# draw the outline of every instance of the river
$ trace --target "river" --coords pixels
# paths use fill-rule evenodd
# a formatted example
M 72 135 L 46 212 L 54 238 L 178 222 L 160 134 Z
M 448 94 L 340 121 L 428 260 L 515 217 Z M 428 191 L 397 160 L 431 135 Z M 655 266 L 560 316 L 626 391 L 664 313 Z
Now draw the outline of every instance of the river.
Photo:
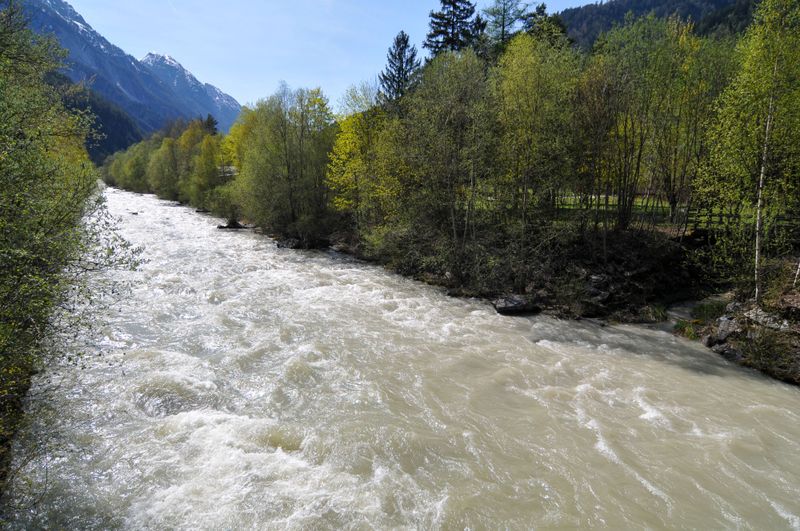
M 28 408 L 38 419 L 20 435 L 16 451 L 17 475 L 2 503 L 11 528 L 250 529 L 454 529 L 539 528 L 800 529 L 800 390 L 734 366 L 698 345 L 658 330 L 631 326 L 600 327 L 591 323 L 499 316 L 484 302 L 450 298 L 439 290 L 339 255 L 278 249 L 272 240 L 251 232 L 231 233 L 215 229 L 220 221 L 148 196 L 107 189 L 108 204 L 127 240 L 144 247 L 145 265 L 127 275 L 133 288 L 113 310 L 82 364 L 57 366 L 37 379 Z M 45 439 L 50 452 L 28 452 L 24 442 Z

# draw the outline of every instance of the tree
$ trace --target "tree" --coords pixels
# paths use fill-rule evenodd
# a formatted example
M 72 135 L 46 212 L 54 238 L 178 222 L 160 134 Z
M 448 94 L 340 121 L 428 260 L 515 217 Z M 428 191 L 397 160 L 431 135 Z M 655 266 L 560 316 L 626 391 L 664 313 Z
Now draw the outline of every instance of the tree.
M 220 170 L 220 151 L 219 138 L 215 135 L 206 135 L 202 141 L 193 165 L 193 172 L 190 179 L 189 190 L 190 201 L 195 206 L 205 209 L 209 207 L 208 194 L 215 188 L 225 183 Z
M 678 208 L 681 204 L 688 206 L 691 202 L 691 192 L 693 184 L 706 157 L 707 147 L 705 125 L 712 116 L 713 104 L 729 80 L 730 70 L 726 45 L 698 38 L 692 32 L 692 25 L 672 17 L 666 24 L 666 35 L 659 42 L 652 59 L 656 69 L 653 76 L 660 81 L 653 85 L 656 101 L 653 112 L 654 130 L 652 151 L 650 155 L 651 172 L 655 180 L 654 187 L 658 187 L 665 196 L 670 208 L 670 222 L 677 225 L 680 232 L 684 227 L 685 219 L 679 219 Z
M 381 184 L 377 164 L 378 155 L 377 151 L 381 129 L 385 120 L 386 114 L 377 104 L 379 91 L 367 82 L 348 90 L 343 102 L 349 116 L 340 121 L 338 134 L 330 156 L 327 174 L 327 183 L 334 195 L 333 204 L 338 211 L 347 213 L 352 216 L 357 231 L 361 232 L 380 221 L 380 201 L 377 191 Z
M 107 231 L 103 223 L 102 197 L 97 188 L 98 174 L 86 153 L 85 142 L 90 129 L 91 117 L 66 109 L 59 94 L 45 81 L 48 73 L 63 67 L 62 60 L 66 55 L 51 38 L 35 36 L 27 27 L 22 10 L 16 2 L 0 0 L 0 490 L 5 483 L 11 438 L 19 422 L 24 398 L 29 386 L 32 373 L 57 357 L 58 341 L 43 342 L 60 334 L 84 337 L 86 312 L 95 298 L 106 295 L 98 284 L 86 285 L 87 273 L 103 270 L 116 261 L 119 254 L 113 248 L 120 241 Z
M 150 189 L 161 198 L 171 200 L 178 200 L 178 184 L 179 180 L 178 167 L 178 163 L 176 155 L 176 140 L 168 137 L 163 140 L 161 146 L 151 156 L 146 169 L 147 179 Z
M 471 46 L 480 28 L 476 28 L 474 17 L 475 13 L 475 5 L 468 0 L 441 0 L 441 10 L 430 12 L 430 29 L 423 47 L 430 49 L 434 56 L 446 51 L 458 51 Z M 483 23 L 478 20 L 478 24 Z
M 567 29 L 565 24 L 558 14 L 549 15 L 547 12 L 546 4 L 542 3 L 536 6 L 533 11 L 522 16 L 524 31 L 539 38 L 544 38 L 553 42 L 564 38 L 567 34 Z
M 244 146 L 245 139 L 251 134 L 255 119 L 252 109 L 244 106 L 236 122 L 231 128 L 229 132 L 224 138 L 222 147 L 224 160 L 236 168 L 240 168 L 242 163 Z
M 252 122 L 244 140 L 238 191 L 245 216 L 267 229 L 302 240 L 307 245 L 313 244 L 322 232 L 328 205 L 328 194 L 325 178 L 328 156 L 334 140 L 335 128 L 327 100 L 319 89 L 304 89 L 292 90 L 285 83 L 273 96 L 257 104 L 248 120 Z
M 410 44 L 409 36 L 402 30 L 396 37 L 392 46 L 389 50 L 387 58 L 387 67 L 379 76 L 382 98 L 387 105 L 396 108 L 400 100 L 409 90 L 420 67 L 420 62 L 417 58 L 417 52 L 416 47 Z
M 518 23 L 523 20 L 525 13 L 525 9 L 520 0 L 495 0 L 493 5 L 483 11 L 488 20 L 487 21 L 489 34 L 499 44 L 503 45 L 513 36 Z
M 203 126 L 206 131 L 211 135 L 216 135 L 218 132 L 218 122 L 215 117 L 208 113 L 206 118 L 203 122 Z
M 176 158 L 178 166 L 178 170 L 179 180 L 178 185 L 179 199 L 182 203 L 191 201 L 190 186 L 191 178 L 194 171 L 194 164 L 201 144 L 204 138 L 211 133 L 205 127 L 205 122 L 201 120 L 195 120 L 190 123 L 177 140 L 176 145 Z
M 415 232 L 430 235 L 426 244 L 433 247 L 427 251 L 443 264 L 455 279 L 466 277 L 465 263 L 470 258 L 469 247 L 476 238 L 477 216 L 481 214 L 479 196 L 491 168 L 493 122 L 491 97 L 484 64 L 471 49 L 460 53 L 446 52 L 436 57 L 425 70 L 419 86 L 413 94 L 410 113 L 406 124 L 405 149 L 408 170 L 400 199 L 408 227 Z
M 625 26 L 614 29 L 603 37 L 592 60 L 607 64 L 615 97 L 610 103 L 614 124 L 610 132 L 609 148 L 606 153 L 609 177 L 616 197 L 616 228 L 623 230 L 628 229 L 633 221 L 634 209 L 638 195 L 648 174 L 647 156 L 651 147 L 655 128 L 654 113 L 659 103 L 657 88 L 664 81 L 660 78 L 659 65 L 666 58 L 658 51 L 668 37 L 666 22 L 651 16 L 635 20 L 630 16 Z
M 713 198 L 719 205 L 730 205 L 739 210 L 744 206 L 753 209 L 754 240 L 752 276 L 756 301 L 760 299 L 763 292 L 761 269 L 763 264 L 766 237 L 765 227 L 781 212 L 797 206 L 797 176 L 800 169 L 800 89 L 796 81 L 800 78 L 800 4 L 793 0 L 765 0 L 758 8 L 754 22 L 738 47 L 740 65 L 734 80 L 721 96 L 718 115 L 710 130 L 712 146 L 710 167 L 699 186 L 701 194 Z
M 529 229 L 535 212 L 539 210 L 539 225 L 550 219 L 559 193 L 572 177 L 571 148 L 570 136 L 573 108 L 572 104 L 579 74 L 578 55 L 567 45 L 554 46 L 544 39 L 538 39 L 522 33 L 512 40 L 497 69 L 495 83 L 502 137 L 501 148 L 504 164 L 504 174 L 508 176 L 506 199 L 512 212 L 518 213 L 519 237 L 524 245 L 532 235 Z

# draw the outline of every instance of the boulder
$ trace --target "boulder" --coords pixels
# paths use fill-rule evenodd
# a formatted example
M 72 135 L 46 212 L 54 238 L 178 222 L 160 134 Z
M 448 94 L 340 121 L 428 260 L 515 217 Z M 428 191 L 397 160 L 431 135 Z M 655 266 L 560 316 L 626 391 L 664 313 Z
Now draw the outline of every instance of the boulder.
M 527 298 L 521 295 L 513 294 L 499 298 L 492 303 L 498 313 L 502 315 L 512 316 L 515 315 L 528 315 L 541 313 L 542 309 L 540 305 L 534 301 Z
M 764 327 L 779 331 L 783 331 L 790 328 L 788 321 L 777 316 L 770 314 L 759 308 L 755 308 L 745 313 L 745 317 L 754 323 Z
M 302 248 L 302 244 L 300 240 L 295 238 L 283 238 L 277 241 L 277 248 L 294 249 L 298 249 Z
M 724 343 L 712 347 L 712 351 L 722 356 L 726 359 L 737 364 L 743 360 L 743 356 L 741 352 L 728 343 Z
M 226 225 L 219 225 L 217 228 L 221 230 L 241 230 L 247 228 L 236 220 L 229 220 Z
M 724 316 L 717 320 L 717 331 L 716 335 L 718 342 L 726 342 L 730 336 L 743 332 L 743 328 L 739 324 L 736 319 Z

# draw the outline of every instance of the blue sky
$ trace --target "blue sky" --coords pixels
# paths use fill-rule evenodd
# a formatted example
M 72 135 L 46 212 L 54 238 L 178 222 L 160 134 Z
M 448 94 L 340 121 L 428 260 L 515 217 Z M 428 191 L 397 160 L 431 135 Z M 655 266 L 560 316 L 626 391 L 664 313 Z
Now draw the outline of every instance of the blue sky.
M 225 0 L 147 0 L 125 1 L 93 0 L 66 0 L 101 34 L 128 53 L 140 59 L 150 51 L 171 55 L 204 82 L 214 84 L 246 105 L 274 93 L 281 80 L 293 87 L 321 87 L 335 107 L 348 85 L 375 78 L 383 68 L 387 50 L 399 30 L 407 31 L 420 50 L 428 27 L 428 13 L 439 6 L 438 0 Z M 567 7 L 584 4 L 587 0 L 555 0 L 547 3 L 549 11 L 558 11 Z M 478 7 L 490 5 L 492 0 L 481 0 Z

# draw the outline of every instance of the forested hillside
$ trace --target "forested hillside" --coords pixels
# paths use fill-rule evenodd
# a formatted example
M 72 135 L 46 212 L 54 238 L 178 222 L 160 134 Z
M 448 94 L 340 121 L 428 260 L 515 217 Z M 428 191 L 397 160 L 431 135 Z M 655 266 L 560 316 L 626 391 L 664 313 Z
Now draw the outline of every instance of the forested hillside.
M 72 83 L 66 76 L 58 72 L 53 72 L 48 75 L 47 80 L 61 95 L 64 105 L 69 109 L 84 113 L 91 122 L 91 133 L 87 136 L 86 143 L 87 150 L 91 160 L 97 165 L 101 165 L 108 156 L 126 148 L 142 140 L 143 135 L 139 128 L 130 116 L 122 109 L 86 86 Z
M 568 35 L 581 47 L 589 49 L 600 35 L 623 23 L 629 13 L 637 18 L 651 13 L 660 18 L 675 16 L 698 24 L 699 33 L 703 34 L 721 27 L 737 32 L 742 31 L 750 21 L 755 0 L 612 0 L 605 2 L 599 2 L 565 10 L 559 13 L 568 31 Z
M 231 219 L 246 219 L 296 245 L 313 246 L 334 243 L 405 273 L 449 286 L 454 292 L 492 296 L 513 292 L 522 308 L 550 307 L 571 316 L 610 315 L 619 319 L 659 318 L 665 302 L 705 289 L 736 288 L 739 297 L 790 314 L 785 300 L 793 291 L 797 230 L 800 98 L 800 6 L 791 0 L 769 0 L 760 8 L 754 24 L 741 39 L 702 37 L 681 17 L 628 17 L 625 23 L 602 35 L 590 54 L 571 44 L 558 20 L 540 9 L 526 13 L 517 2 L 501 0 L 480 16 L 466 0 L 442 0 L 442 10 L 431 14 L 431 31 L 425 44 L 434 57 L 422 66 L 404 32 L 395 41 L 379 86 L 364 82 L 348 91 L 345 115 L 334 117 L 320 89 L 282 89 L 244 112 L 228 136 L 218 135 L 212 124 L 196 121 L 160 134 L 110 159 L 103 172 L 109 183 L 210 209 Z M 788 378 L 800 376 L 796 358 L 773 371 Z

